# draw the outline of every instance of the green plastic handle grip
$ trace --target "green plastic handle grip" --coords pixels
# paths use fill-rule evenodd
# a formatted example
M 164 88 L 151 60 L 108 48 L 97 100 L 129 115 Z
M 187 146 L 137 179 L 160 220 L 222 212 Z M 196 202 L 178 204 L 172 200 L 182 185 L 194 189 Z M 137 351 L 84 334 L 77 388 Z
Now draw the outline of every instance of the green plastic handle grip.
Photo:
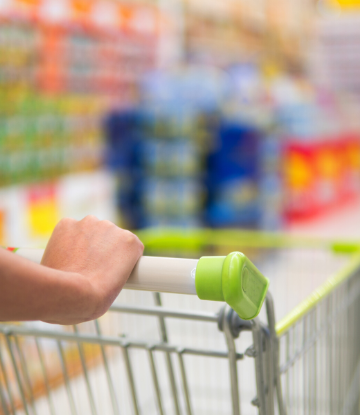
M 196 291 L 199 298 L 203 300 L 220 301 L 225 301 L 228 305 L 234 309 L 241 319 L 246 320 L 250 320 L 256 317 L 260 311 L 266 296 L 269 285 L 269 280 L 265 277 L 260 272 L 245 255 L 239 252 L 235 252 L 223 257 L 202 257 L 199 261 L 196 268 L 195 281 Z

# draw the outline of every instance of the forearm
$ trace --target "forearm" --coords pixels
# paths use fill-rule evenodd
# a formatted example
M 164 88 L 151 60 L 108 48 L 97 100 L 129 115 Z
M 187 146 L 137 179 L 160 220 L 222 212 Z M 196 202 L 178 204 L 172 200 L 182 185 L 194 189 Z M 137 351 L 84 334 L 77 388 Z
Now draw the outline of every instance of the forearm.
M 22 258 L 16 258 L 15 262 L 13 254 L 0 248 L 0 321 L 10 321 L 41 320 L 53 323 L 70 324 L 74 323 L 71 316 L 75 316 L 82 321 L 89 320 L 96 314 L 97 310 L 89 310 L 89 304 L 97 304 L 94 300 L 94 293 L 90 282 L 84 276 L 75 273 L 60 271 L 35 264 Z
M 57 224 L 48 243 L 40 266 L 32 263 L 0 248 L 0 321 L 15 321 L 38 320 L 60 324 L 74 324 L 98 318 L 106 312 L 118 295 L 129 277 L 136 263 L 142 255 L 144 246 L 135 235 L 128 231 L 119 228 L 109 221 L 100 221 L 91 215 L 82 220 L 64 219 Z

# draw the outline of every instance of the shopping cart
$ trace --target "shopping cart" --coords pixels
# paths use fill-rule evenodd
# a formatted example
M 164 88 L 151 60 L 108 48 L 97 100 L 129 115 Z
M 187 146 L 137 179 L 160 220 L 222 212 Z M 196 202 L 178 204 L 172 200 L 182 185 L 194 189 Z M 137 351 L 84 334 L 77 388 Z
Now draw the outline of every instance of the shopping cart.
M 0 401 L 3 414 L 177 414 L 197 415 L 204 414 L 355 414 L 359 413 L 360 371 L 360 331 L 356 320 L 360 309 L 360 257 L 357 246 L 249 232 L 229 231 L 145 231 L 140 236 L 150 254 L 201 257 L 200 261 L 192 259 L 142 258 L 124 290 L 105 316 L 96 321 L 70 327 L 54 326 L 39 322 L 0 325 Z M 272 297 L 267 291 L 267 281 L 257 269 L 270 278 L 277 312 L 283 318 L 276 324 Z M 19 250 L 18 254 L 40 261 L 41 251 Z M 244 256 L 235 253 L 226 258 L 222 254 L 235 249 L 246 253 L 257 268 Z M 266 308 L 255 318 L 266 295 Z M 226 279 L 232 271 L 239 278 L 231 281 Z M 212 255 L 204 259 L 203 254 Z

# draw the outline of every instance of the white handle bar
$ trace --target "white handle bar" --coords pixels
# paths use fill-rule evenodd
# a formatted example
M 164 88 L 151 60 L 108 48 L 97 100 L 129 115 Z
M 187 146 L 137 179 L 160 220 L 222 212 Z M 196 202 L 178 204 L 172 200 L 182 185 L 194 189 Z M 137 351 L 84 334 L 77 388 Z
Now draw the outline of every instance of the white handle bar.
M 269 282 L 244 254 L 238 252 L 234 252 L 222 257 L 203 257 L 199 260 L 151 257 L 142 257 L 136 265 L 124 287 L 130 289 L 185 294 L 196 294 L 201 300 L 224 301 L 237 312 L 240 317 L 245 320 L 251 320 L 259 314 L 267 293 Z M 40 264 L 44 250 L 15 249 L 7 248 L 22 256 Z
M 198 260 L 190 259 L 167 258 L 155 257 L 147 257 L 143 256 L 138 262 L 124 287 L 126 289 L 153 291 L 186 294 L 196 294 L 195 283 L 195 272 Z M 27 249 L 18 249 L 15 253 L 34 262 L 40 263 L 45 250 Z

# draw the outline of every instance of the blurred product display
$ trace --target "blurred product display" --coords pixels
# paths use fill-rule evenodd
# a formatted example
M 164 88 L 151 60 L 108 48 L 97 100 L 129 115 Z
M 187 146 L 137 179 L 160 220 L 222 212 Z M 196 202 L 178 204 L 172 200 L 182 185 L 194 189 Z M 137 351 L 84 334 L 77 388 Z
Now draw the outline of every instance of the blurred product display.
M 356 14 L 349 14 L 330 16 L 326 19 L 320 21 L 316 28 L 311 55 L 312 65 L 311 70 L 313 78 L 317 83 L 339 91 L 345 91 L 354 95 L 360 98 L 360 81 L 359 77 L 360 59 L 360 13 Z
M 56 180 L 44 181 L 37 183 L 8 186 L 0 189 L 0 245 L 4 245 L 32 247 L 44 246 L 58 221 L 64 217 L 71 217 L 80 220 L 90 213 L 100 218 L 116 221 L 116 211 L 114 207 L 114 201 L 115 183 L 113 177 L 106 172 L 101 170 L 96 171 L 64 175 Z
M 93 13 L 97 12 L 96 3 L 91 8 L 80 8 L 78 18 L 72 18 L 77 9 L 75 1 L 61 22 L 53 22 L 50 15 L 46 15 L 42 9 L 47 5 L 26 7 L 20 2 L 14 2 L 0 22 L 0 158 L 0 185 L 39 180 L 43 177 L 57 177 L 62 174 L 97 167 L 101 160 L 101 118 L 109 102 L 116 92 L 118 101 L 126 102 L 131 100 L 141 75 L 154 65 L 154 33 L 141 33 L 135 28 L 123 29 L 119 20 L 118 27 L 108 27 L 106 20 L 100 27 Z M 136 13 L 136 8 L 127 11 Z M 38 23 L 34 24 L 34 13 Z M 113 11 L 121 12 L 121 7 Z
M 216 104 L 218 92 L 209 72 L 201 88 L 196 89 L 196 77 L 200 73 L 188 71 L 188 73 L 172 75 L 163 73 L 150 75 L 143 81 L 141 104 L 130 112 L 113 112 L 106 121 L 106 133 L 108 140 L 107 164 L 115 171 L 119 178 L 118 205 L 125 225 L 137 228 L 149 226 L 200 226 L 203 222 L 203 202 L 205 197 L 204 174 L 204 164 L 206 160 L 206 148 L 210 147 L 213 139 L 213 124 L 217 122 Z
M 276 0 L 251 4 L 243 0 L 170 2 L 155 5 L 144 1 L 132 4 L 107 0 L 46 0 L 40 1 L 8 0 L 0 5 L 0 242 L 20 237 L 13 224 L 16 204 L 23 204 L 21 226 L 27 230 L 26 244 L 44 242 L 59 218 L 66 214 L 70 216 L 96 212 L 104 218 L 115 198 L 111 219 L 129 228 L 164 226 L 197 227 L 201 226 L 279 229 L 290 223 L 315 217 L 358 197 L 360 190 L 359 104 L 356 99 L 358 20 L 355 1 L 324 1 L 316 7 L 305 2 Z M 107 191 L 94 190 L 97 200 L 102 200 L 103 210 L 74 195 L 87 193 L 92 181 Z M 60 200 L 67 191 L 64 182 L 76 203 Z M 330 11 L 345 10 L 337 16 Z
M 30 236 L 21 238 L 18 232 L 13 231 L 12 212 L 6 206 L 18 203 L 29 207 L 19 219 L 25 229 L 31 229 L 32 208 L 27 203 L 28 197 L 24 194 L 38 194 L 30 199 L 43 201 L 37 222 L 42 221 L 48 225 L 39 225 L 43 230 L 34 233 L 34 242 L 47 239 L 55 224 L 63 215 L 63 203 L 54 194 L 62 193 L 64 183 L 69 183 L 69 192 L 73 183 L 83 183 L 83 172 L 89 172 L 88 179 L 90 183 L 94 171 L 101 168 L 103 156 L 102 117 L 110 105 L 125 106 L 135 99 L 137 85 L 144 73 L 155 66 L 158 12 L 151 6 L 120 5 L 110 1 L 85 2 L 81 1 L 64 2 L 60 1 L 27 2 L 16 0 L 0 4 L 0 189 L 4 187 L 0 204 L 1 240 L 12 240 L 14 234 L 21 240 L 31 241 Z M 111 199 L 108 195 L 103 201 L 105 214 Z M 68 215 L 76 217 L 78 209 L 74 204 Z M 109 188 L 105 179 L 102 188 Z M 64 174 L 73 180 L 63 180 Z
M 197 67 L 149 76 L 142 86 L 142 102 L 130 112 L 115 111 L 108 117 L 106 125 L 108 164 L 118 177 L 118 205 L 124 225 L 139 228 L 150 226 L 177 226 L 246 227 L 278 230 L 290 221 L 312 217 L 360 196 L 360 132 L 351 116 L 355 111 L 349 112 L 339 96 L 312 85 L 303 78 L 281 74 L 268 78 L 255 65 L 235 65 L 216 73 Z M 203 88 L 196 88 L 199 79 L 204 79 Z

